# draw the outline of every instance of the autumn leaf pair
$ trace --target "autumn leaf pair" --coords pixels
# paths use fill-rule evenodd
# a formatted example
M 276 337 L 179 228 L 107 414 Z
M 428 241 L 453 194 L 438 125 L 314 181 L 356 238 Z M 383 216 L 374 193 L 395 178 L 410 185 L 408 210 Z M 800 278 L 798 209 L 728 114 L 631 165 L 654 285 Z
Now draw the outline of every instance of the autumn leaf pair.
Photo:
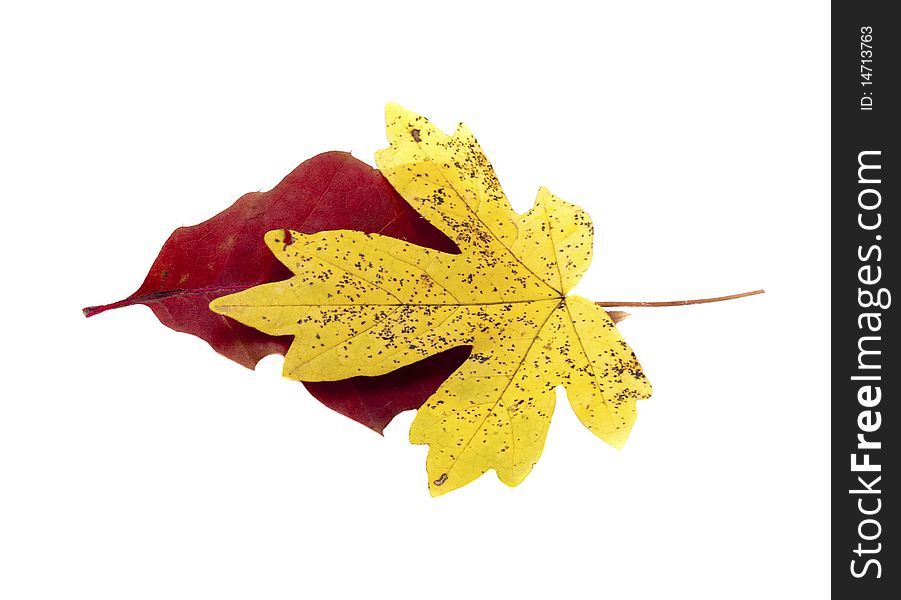
M 493 468 L 507 485 L 520 484 L 540 457 L 555 404 L 555 388 L 562 385 L 577 416 L 590 431 L 615 447 L 622 447 L 636 418 L 636 401 L 651 396 L 651 387 L 634 355 L 603 308 L 579 296 L 567 296 L 592 261 L 593 226 L 586 212 L 541 188 L 533 208 L 521 216 L 512 211 L 491 166 L 471 132 L 462 123 L 450 137 L 422 117 L 392 104 L 386 109 L 389 146 L 375 155 L 380 174 L 345 154 L 331 153 L 309 160 L 270 193 L 244 196 L 229 210 L 198 226 L 175 231 L 140 289 L 120 304 L 147 303 L 165 325 L 203 337 L 217 350 L 250 368 L 266 353 L 285 353 L 284 376 L 302 381 L 326 404 L 380 431 L 401 410 L 418 409 L 409 434 L 413 443 L 430 445 L 426 466 L 433 496 L 458 488 Z M 262 239 L 271 255 L 257 261 Z M 109 307 L 85 310 L 91 314 Z

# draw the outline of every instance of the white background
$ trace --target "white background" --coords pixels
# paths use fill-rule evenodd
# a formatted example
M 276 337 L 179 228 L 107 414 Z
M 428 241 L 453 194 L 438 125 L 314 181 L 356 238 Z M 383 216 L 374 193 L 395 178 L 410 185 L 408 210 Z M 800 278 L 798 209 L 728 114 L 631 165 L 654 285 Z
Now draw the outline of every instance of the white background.
M 828 282 L 829 14 L 823 2 L 645 2 L 570 3 L 557 0 L 534 5 L 475 2 L 228 4 L 86 2 L 30 3 L 0 9 L 3 354 L 0 414 L 0 598 L 569 598 L 822 598 L 828 593 Z M 382 110 L 389 99 L 423 114 L 448 131 L 463 119 L 477 135 L 518 212 L 528 209 L 540 184 L 591 212 L 597 228 L 594 264 L 575 292 L 596 300 L 694 298 L 766 287 L 766 296 L 689 308 L 637 309 L 620 327 L 655 386 L 654 398 L 640 404 L 637 425 L 622 452 L 609 448 L 581 426 L 561 394 L 542 459 L 522 486 L 508 489 L 492 474 L 436 500 L 428 495 L 424 466 L 426 448 L 406 442 L 412 414 L 401 415 L 381 437 L 317 404 L 298 384 L 280 378 L 281 357 L 269 357 L 252 373 L 217 355 L 203 341 L 163 328 L 146 307 L 132 307 L 85 320 L 80 307 L 117 300 L 135 290 L 172 229 L 208 218 L 248 191 L 269 189 L 302 160 L 329 149 L 348 150 L 369 163 L 385 143 Z

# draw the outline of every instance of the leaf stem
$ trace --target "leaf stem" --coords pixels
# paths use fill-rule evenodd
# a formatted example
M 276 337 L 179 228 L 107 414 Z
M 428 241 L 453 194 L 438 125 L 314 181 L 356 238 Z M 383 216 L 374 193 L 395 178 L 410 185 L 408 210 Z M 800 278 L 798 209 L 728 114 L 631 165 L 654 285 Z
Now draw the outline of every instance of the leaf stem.
M 764 293 L 762 288 L 757 290 L 718 297 L 698 299 L 668 301 L 654 302 L 616 301 L 600 301 L 594 303 L 600 306 L 607 307 L 666 307 L 690 305 L 717 302 L 741 298 Z
M 104 312 L 113 309 L 131 305 L 135 303 L 133 299 L 128 298 L 112 303 L 103 305 L 86 307 L 82 309 L 83 315 L 86 317 L 90 317 Z

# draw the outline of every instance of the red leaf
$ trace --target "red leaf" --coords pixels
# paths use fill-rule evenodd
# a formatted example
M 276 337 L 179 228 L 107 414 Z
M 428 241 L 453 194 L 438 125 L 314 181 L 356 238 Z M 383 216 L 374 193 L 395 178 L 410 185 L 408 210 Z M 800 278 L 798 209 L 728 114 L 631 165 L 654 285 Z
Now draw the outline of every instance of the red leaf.
M 414 211 L 397 193 L 379 171 L 344 152 L 327 152 L 305 161 L 270 191 L 245 194 L 226 210 L 199 225 L 177 228 L 165 243 L 141 287 L 125 300 L 106 305 L 84 308 L 84 315 L 89 317 L 109 309 L 136 304 L 148 305 L 163 325 L 204 339 L 218 352 L 250 369 L 267 354 L 285 354 L 293 338 L 273 337 L 208 310 L 212 299 L 257 285 L 289 278 L 292 274 L 270 253 L 263 240 L 264 233 L 276 229 L 291 229 L 308 234 L 337 228 L 384 234 L 446 252 L 459 253 L 453 242 Z M 468 348 L 447 352 L 393 373 L 371 378 L 353 378 L 345 381 L 305 384 L 314 396 L 333 409 L 379 432 L 401 411 L 418 408 L 468 356 Z

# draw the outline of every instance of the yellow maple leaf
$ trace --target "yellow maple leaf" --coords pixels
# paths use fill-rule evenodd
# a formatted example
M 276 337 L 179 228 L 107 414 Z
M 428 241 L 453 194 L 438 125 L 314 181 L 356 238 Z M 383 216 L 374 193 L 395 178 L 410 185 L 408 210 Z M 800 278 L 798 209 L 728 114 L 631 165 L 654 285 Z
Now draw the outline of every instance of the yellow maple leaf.
M 541 455 L 555 402 L 555 388 L 561 384 L 581 422 L 604 441 L 621 448 L 636 418 L 635 401 L 649 397 L 652 390 L 637 360 L 605 311 L 587 299 L 566 295 L 590 265 L 594 229 L 586 212 L 540 188 L 534 207 L 522 216 L 512 210 L 490 165 L 470 130 L 461 124 L 450 137 L 423 118 L 393 104 L 385 110 L 390 147 L 377 153 L 377 167 L 398 191 L 420 214 L 456 242 L 461 254 L 442 253 L 382 235 L 343 230 L 308 235 L 282 230 L 267 233 L 266 244 L 296 276 L 286 281 L 262 285 L 212 301 L 211 309 L 271 335 L 292 335 L 296 338 L 285 358 L 284 376 L 297 380 L 324 381 L 383 374 L 456 346 L 471 345 L 471 355 L 419 409 L 409 435 L 413 443 L 430 445 L 427 466 L 431 493 L 436 496 L 464 485 L 493 468 L 504 484 L 518 485 Z

